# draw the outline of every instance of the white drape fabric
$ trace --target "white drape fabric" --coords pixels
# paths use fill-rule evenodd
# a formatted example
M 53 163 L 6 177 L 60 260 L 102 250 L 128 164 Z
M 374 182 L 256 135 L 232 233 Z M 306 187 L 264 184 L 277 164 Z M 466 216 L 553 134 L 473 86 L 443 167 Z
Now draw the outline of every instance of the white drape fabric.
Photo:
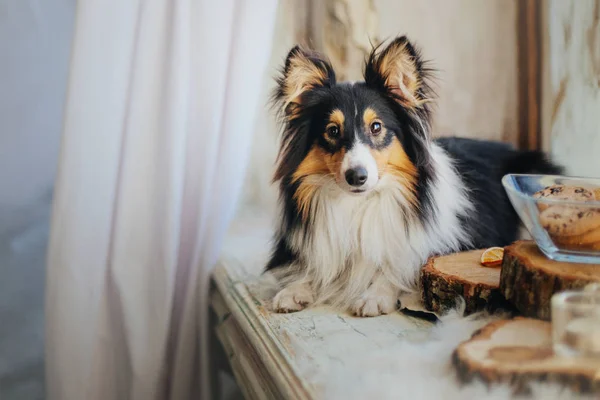
M 78 2 L 63 133 L 55 190 L 46 287 L 46 379 L 48 400 L 176 399 L 207 398 L 206 347 L 208 277 L 239 196 L 250 148 L 252 128 L 260 105 L 261 80 L 269 58 L 276 11 L 276 0 L 106 0 Z

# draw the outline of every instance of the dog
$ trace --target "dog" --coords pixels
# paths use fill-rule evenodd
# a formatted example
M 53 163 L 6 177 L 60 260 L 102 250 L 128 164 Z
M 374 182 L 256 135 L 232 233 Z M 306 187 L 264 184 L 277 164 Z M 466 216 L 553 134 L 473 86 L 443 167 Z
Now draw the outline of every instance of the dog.
M 274 248 L 265 270 L 275 271 L 285 287 L 273 297 L 273 309 L 278 312 L 295 312 L 313 304 L 327 303 L 364 317 L 386 314 L 395 311 L 400 293 L 417 291 L 419 271 L 429 257 L 471 249 L 503 246 L 515 241 L 521 224 L 501 185 L 501 177 L 508 173 L 534 173 L 557 174 L 563 171 L 539 151 L 515 151 L 509 144 L 461 138 L 431 138 L 431 121 L 434 96 L 431 83 L 433 71 L 405 35 L 373 49 L 365 64 L 363 82 L 338 82 L 331 64 L 319 53 L 296 46 L 288 54 L 277 83 L 273 97 L 283 128 L 274 177 L 280 192 L 280 217 L 274 240 Z

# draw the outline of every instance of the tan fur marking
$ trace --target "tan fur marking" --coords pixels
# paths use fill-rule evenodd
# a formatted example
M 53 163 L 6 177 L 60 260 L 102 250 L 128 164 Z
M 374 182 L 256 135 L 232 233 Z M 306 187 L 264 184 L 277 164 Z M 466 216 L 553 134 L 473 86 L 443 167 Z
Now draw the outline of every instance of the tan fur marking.
M 325 161 L 331 174 L 335 177 L 338 182 L 342 179 L 341 174 L 341 166 L 346 150 L 343 148 L 337 152 L 331 155 L 332 154 L 325 153 Z
M 303 182 L 299 186 L 295 194 L 294 193 L 294 198 L 296 201 L 303 220 L 306 221 L 308 218 L 310 210 L 310 205 L 315 194 L 318 188 L 316 185 L 307 184 Z
M 316 146 L 313 147 L 298 167 L 292 177 L 292 183 L 302 179 L 302 180 L 294 196 L 303 219 L 307 220 L 310 210 L 310 205 L 317 189 L 320 187 L 320 179 L 311 180 L 306 178 L 331 175 L 338 179 L 340 175 L 340 167 L 345 153 L 344 149 L 332 155 L 324 151 Z
M 331 112 L 328 125 L 327 125 L 326 129 L 335 124 L 339 129 L 340 133 L 340 137 L 343 137 L 344 131 L 344 125 L 345 117 L 342 111 L 338 109 L 336 109 Z M 326 131 L 324 136 L 326 140 L 332 144 L 335 144 L 337 140 L 336 138 L 331 138 Z
M 366 108 L 363 114 L 363 119 L 365 132 L 370 132 L 370 125 L 375 121 L 380 119 L 377 114 L 374 110 L 370 108 Z M 383 122 L 379 121 L 382 127 L 380 133 L 376 136 L 371 135 L 371 139 L 375 144 L 383 142 L 387 134 L 387 130 L 383 124 Z
M 343 113 L 340 109 L 336 109 L 331 112 L 330 117 L 330 123 L 334 123 L 335 124 L 342 129 L 344 125 L 345 117 Z
M 393 92 L 399 96 L 403 105 L 409 107 L 417 107 L 430 100 L 417 98 L 417 92 L 421 85 L 420 79 L 418 75 L 417 67 L 414 60 L 406 49 L 406 45 L 402 44 L 390 48 L 382 56 L 379 66 L 379 73 L 386 78 L 386 85 L 391 88 Z
M 291 121 L 292 120 L 297 119 L 301 114 L 301 107 L 296 103 L 288 103 L 287 107 L 285 110 L 287 118 Z
M 409 158 L 398 139 L 394 137 L 390 145 L 382 150 L 371 150 L 371 153 L 377 163 L 380 178 L 387 173 L 393 175 L 401 181 L 406 189 L 405 196 L 412 204 L 417 205 L 416 192 L 416 185 L 418 173 L 416 168 Z
M 288 73 L 286 77 L 284 86 L 285 100 L 283 105 L 284 109 L 291 103 L 299 103 L 299 97 L 306 91 L 310 89 L 324 84 L 327 79 L 326 72 L 317 66 L 304 55 L 300 53 L 291 59 L 291 62 Z
M 304 177 L 317 174 L 325 174 L 329 173 L 329 169 L 325 161 L 324 152 L 318 146 L 313 146 L 313 147 L 306 156 L 292 176 L 292 182 L 295 182 Z
M 364 110 L 363 117 L 363 121 L 367 130 L 367 132 L 370 125 L 374 120 L 378 119 L 378 116 L 376 112 L 372 109 L 368 107 Z

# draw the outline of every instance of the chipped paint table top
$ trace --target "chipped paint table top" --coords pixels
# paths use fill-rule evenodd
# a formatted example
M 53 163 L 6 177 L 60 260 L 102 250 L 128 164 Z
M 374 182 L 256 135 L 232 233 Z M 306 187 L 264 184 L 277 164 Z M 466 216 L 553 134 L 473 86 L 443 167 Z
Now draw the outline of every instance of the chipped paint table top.
M 363 354 L 386 347 L 401 340 L 418 341 L 426 340 L 431 326 L 429 322 L 398 313 L 374 318 L 359 318 L 324 307 L 310 308 L 298 313 L 286 314 L 277 314 L 270 311 L 270 300 L 278 289 L 272 276 L 260 274 L 269 251 L 270 225 L 264 218 L 255 217 L 242 219 L 235 224 L 225 244 L 223 254 L 214 271 L 210 303 L 217 316 L 216 333 L 226 352 L 235 377 L 247 398 L 282 398 L 305 399 L 328 398 L 326 384 L 330 369 L 355 365 Z

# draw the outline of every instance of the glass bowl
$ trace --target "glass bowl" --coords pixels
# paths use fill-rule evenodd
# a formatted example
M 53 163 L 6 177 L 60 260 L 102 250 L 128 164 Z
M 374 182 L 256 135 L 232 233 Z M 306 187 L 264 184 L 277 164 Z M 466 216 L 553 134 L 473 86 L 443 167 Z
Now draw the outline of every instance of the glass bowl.
M 549 258 L 555 261 L 600 264 L 600 201 L 596 200 L 600 195 L 600 179 L 544 175 L 510 174 L 503 177 L 502 183 L 509 198 L 520 218 L 541 251 Z M 535 193 L 553 185 L 562 185 L 570 187 L 585 188 L 596 195 L 587 201 L 566 200 L 556 199 L 551 197 L 539 198 L 534 197 Z

